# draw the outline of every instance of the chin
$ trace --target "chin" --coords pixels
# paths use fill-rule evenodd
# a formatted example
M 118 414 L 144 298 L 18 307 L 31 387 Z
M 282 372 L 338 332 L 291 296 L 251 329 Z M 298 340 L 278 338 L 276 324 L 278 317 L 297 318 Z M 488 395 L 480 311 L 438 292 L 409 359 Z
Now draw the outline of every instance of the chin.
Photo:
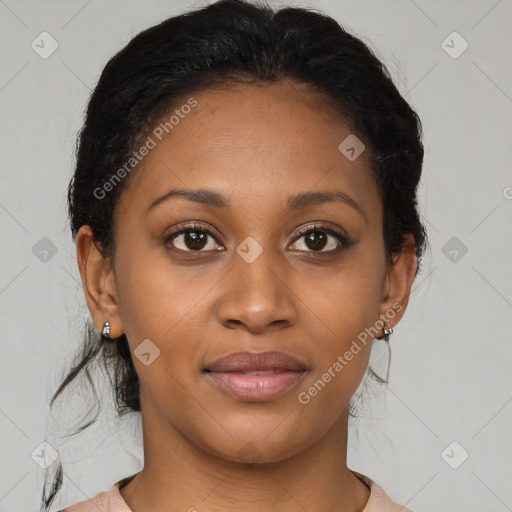
M 238 436 L 234 439 L 230 438 L 224 446 L 210 446 L 209 451 L 214 455 L 222 459 L 234 462 L 239 462 L 246 465 L 255 466 L 262 464 L 267 464 L 278 463 L 291 457 L 300 452 L 304 447 L 305 442 L 298 439 L 296 435 L 293 436 L 293 443 L 289 442 L 292 438 L 291 433 L 285 433 L 284 439 L 276 436 L 271 439 L 267 437 L 269 432 L 267 428 L 266 433 L 262 436 L 253 435 Z

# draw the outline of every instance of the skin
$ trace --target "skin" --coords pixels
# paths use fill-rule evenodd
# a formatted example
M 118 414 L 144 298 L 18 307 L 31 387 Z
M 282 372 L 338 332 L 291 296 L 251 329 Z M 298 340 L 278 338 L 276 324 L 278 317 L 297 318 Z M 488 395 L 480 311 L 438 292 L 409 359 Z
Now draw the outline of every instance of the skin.
M 143 340 L 150 339 L 161 353 L 148 367 L 133 356 L 140 382 L 145 461 L 143 469 L 120 493 L 133 512 L 194 511 L 326 511 L 362 512 L 371 492 L 346 466 L 348 405 L 367 368 L 372 340 L 305 406 L 298 401 L 298 394 L 309 389 L 366 328 L 372 326 L 397 303 L 403 306 L 390 323 L 394 328 L 405 312 L 416 269 L 412 236 L 391 267 L 386 267 L 382 227 L 382 205 L 370 171 L 367 151 L 351 162 L 337 148 L 352 131 L 347 124 L 330 116 L 321 97 L 304 85 L 285 81 L 268 85 L 241 85 L 193 94 L 198 104 L 141 162 L 128 181 L 117 208 L 116 249 L 113 259 L 103 258 L 93 242 L 90 226 L 82 226 L 77 237 L 77 256 L 88 306 L 98 331 L 108 319 L 112 338 L 126 333 L 132 353 Z M 295 388 L 266 403 L 244 402 L 215 388 L 200 371 L 215 359 L 239 350 L 279 350 L 306 363 L 309 369 Z M 227 209 L 198 203 L 180 197 L 169 199 L 145 214 L 148 204 L 173 187 L 216 190 L 231 203 Z M 366 216 L 343 202 L 324 202 L 289 212 L 285 206 L 289 195 L 320 190 L 339 190 L 354 199 Z M 165 241 L 173 229 L 194 219 L 211 228 L 218 239 L 208 237 L 201 254 L 180 237 Z M 324 248 L 307 245 L 305 236 L 296 236 L 297 229 L 315 223 L 344 233 L 354 244 L 327 255 L 341 243 L 330 234 Z M 250 235 L 264 250 L 251 264 L 241 258 L 235 249 Z

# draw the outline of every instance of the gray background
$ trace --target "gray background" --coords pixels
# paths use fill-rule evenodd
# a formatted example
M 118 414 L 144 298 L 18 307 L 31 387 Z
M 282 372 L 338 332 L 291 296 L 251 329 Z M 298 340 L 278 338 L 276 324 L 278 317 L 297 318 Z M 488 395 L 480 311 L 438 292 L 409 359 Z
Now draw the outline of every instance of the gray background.
M 511 131 L 512 91 L 510 58 L 512 5 L 510 0 L 431 2 L 417 0 L 369 1 L 314 0 L 295 4 L 323 9 L 366 41 L 388 65 L 399 89 L 422 117 L 426 153 L 419 200 L 432 247 L 414 289 L 408 311 L 391 336 L 392 360 L 389 387 L 373 385 L 365 396 L 360 418 L 350 425 L 348 466 L 375 479 L 393 499 L 417 512 L 485 511 L 500 512 L 512 509 L 512 389 L 510 320 L 512 311 L 512 214 Z M 71 421 L 80 418 L 88 394 L 75 385 L 75 395 L 63 410 L 50 416 L 48 402 L 81 339 L 82 326 L 88 315 L 66 217 L 65 191 L 73 169 L 73 146 L 87 98 L 107 60 L 142 29 L 203 2 L 177 1 L 0 1 L 1 66 L 0 71 L 1 153 L 0 224 L 1 233 L 0 320 L 3 353 L 0 359 L 0 511 L 38 510 L 44 471 L 30 456 L 45 439 L 58 449 L 65 470 L 64 491 L 52 510 L 91 497 L 141 468 L 140 428 L 136 420 L 119 424 L 113 419 L 108 394 L 102 401 L 101 421 L 83 434 L 63 440 Z M 45 30 L 59 43 L 56 51 L 44 60 L 30 45 Z M 456 30 L 470 46 L 461 55 L 463 41 L 450 34 Z M 382 342 L 375 342 L 376 355 L 381 354 Z M 470 455 L 461 465 L 465 451 Z

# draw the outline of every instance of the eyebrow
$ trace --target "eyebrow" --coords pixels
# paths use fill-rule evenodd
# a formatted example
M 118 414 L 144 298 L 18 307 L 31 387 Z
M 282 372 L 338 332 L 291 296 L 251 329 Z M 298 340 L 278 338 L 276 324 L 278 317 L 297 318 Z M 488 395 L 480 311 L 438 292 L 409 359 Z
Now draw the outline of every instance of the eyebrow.
M 367 224 L 368 220 L 364 211 L 359 204 L 346 194 L 338 190 L 325 190 L 319 191 L 300 193 L 289 197 L 287 201 L 287 207 L 288 211 L 294 211 L 314 205 L 337 201 L 348 205 L 360 214 L 364 219 Z M 147 214 L 158 205 L 172 198 L 182 197 L 190 201 L 218 208 L 229 208 L 229 201 L 219 193 L 212 190 L 204 189 L 183 189 L 173 188 L 168 191 L 151 202 L 146 211 Z

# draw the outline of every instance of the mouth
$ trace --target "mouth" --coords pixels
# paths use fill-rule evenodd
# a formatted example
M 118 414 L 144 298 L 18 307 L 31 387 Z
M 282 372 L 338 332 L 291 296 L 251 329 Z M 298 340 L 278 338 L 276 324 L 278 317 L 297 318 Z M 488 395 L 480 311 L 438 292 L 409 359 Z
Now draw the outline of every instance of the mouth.
M 215 361 L 202 370 L 209 382 L 220 390 L 245 402 L 263 402 L 272 400 L 282 395 L 296 386 L 307 371 L 306 365 L 295 358 L 279 352 L 271 351 L 255 353 L 246 351 L 233 354 Z

